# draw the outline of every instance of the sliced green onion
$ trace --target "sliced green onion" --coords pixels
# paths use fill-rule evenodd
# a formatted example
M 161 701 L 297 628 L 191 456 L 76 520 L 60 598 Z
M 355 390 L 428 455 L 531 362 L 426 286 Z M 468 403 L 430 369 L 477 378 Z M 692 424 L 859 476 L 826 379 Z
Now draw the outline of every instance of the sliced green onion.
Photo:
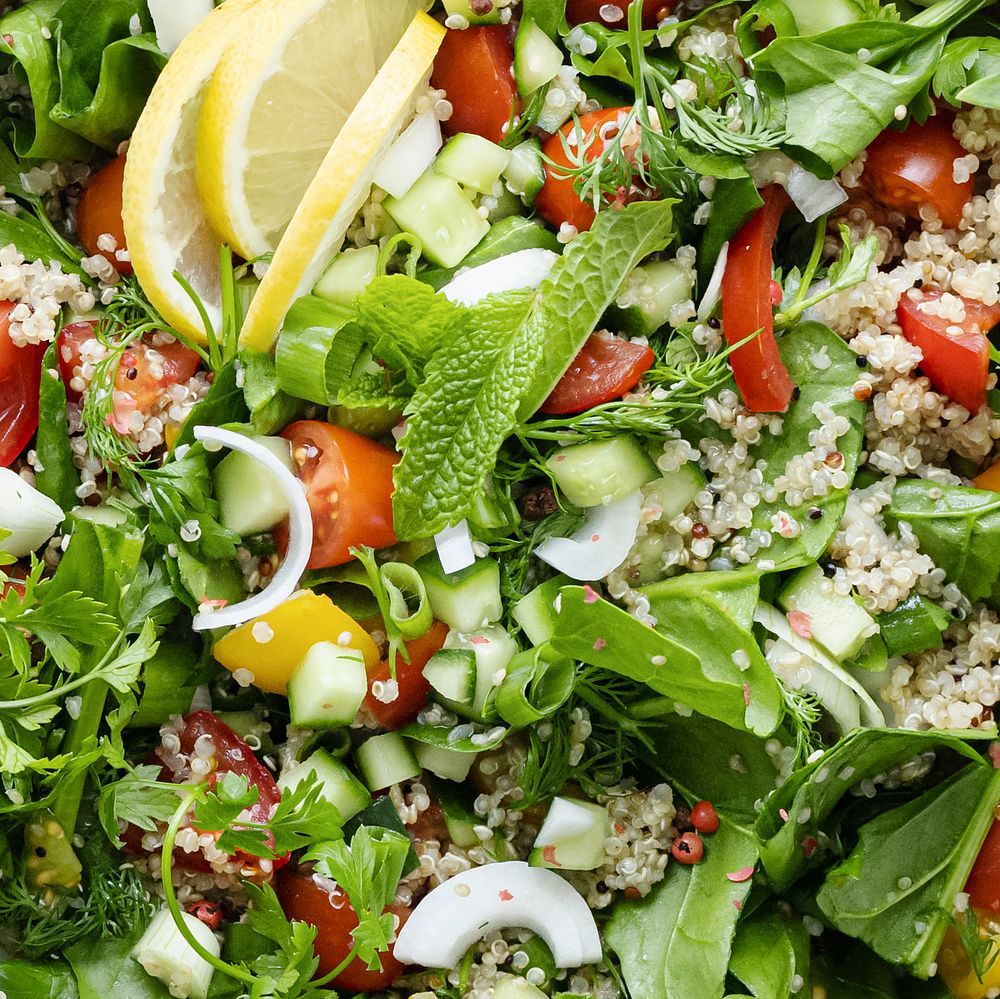
M 288 312 L 278 340 L 275 357 L 278 382 L 281 389 L 293 396 L 323 405 L 336 401 L 331 395 L 327 377 L 327 358 L 337 334 L 351 318 L 352 311 L 311 294 L 297 300 Z
M 418 236 L 409 232 L 400 232 L 390 238 L 380 252 L 377 267 L 377 274 L 384 277 L 388 272 L 388 267 L 398 248 L 406 244 L 410 248 L 405 261 L 404 270 L 408 277 L 415 278 L 418 264 L 423 250 L 423 242 Z
M 398 628 L 404 639 L 412 639 L 425 635 L 433 622 L 433 617 L 425 586 L 420 574 L 412 566 L 398 562 L 384 564 L 380 569 L 379 574 L 389 600 L 389 617 Z
M 509 664 L 505 678 L 496 692 L 495 707 L 500 716 L 514 728 L 524 728 L 553 714 L 567 699 L 573 690 L 576 672 L 574 662 L 565 658 L 549 659 L 544 646 L 519 653 Z

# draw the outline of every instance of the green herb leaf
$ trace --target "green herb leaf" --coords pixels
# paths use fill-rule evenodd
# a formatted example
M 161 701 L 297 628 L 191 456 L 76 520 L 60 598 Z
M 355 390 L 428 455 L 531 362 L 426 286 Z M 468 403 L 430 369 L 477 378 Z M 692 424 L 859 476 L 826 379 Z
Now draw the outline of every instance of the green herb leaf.
M 58 347 L 54 342 L 46 351 L 42 363 L 39 410 L 39 423 L 35 446 L 38 463 L 35 476 L 37 488 L 65 510 L 71 510 L 79 501 L 76 490 L 80 483 L 80 477 L 69 441 L 66 393 L 59 371 Z

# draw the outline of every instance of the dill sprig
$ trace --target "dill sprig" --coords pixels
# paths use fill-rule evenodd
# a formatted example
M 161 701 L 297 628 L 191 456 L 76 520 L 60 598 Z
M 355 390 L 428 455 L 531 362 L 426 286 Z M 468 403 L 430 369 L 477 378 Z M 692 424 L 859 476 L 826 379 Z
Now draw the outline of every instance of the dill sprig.
M 981 933 L 977 912 L 970 906 L 960 917 L 950 912 L 946 913 L 969 959 L 973 972 L 981 984 L 1000 956 L 1000 951 L 992 935 Z
M 819 701 L 814 695 L 790 688 L 779 680 L 779 686 L 785 709 L 785 719 L 795 739 L 795 768 L 803 766 L 813 752 L 825 748 L 821 737 L 815 728 L 823 714 Z

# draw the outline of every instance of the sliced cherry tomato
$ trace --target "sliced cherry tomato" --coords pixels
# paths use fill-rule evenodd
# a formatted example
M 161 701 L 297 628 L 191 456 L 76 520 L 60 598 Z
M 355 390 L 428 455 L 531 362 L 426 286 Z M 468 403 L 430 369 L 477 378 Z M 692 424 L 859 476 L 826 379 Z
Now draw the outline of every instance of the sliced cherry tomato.
M 566 7 L 566 16 L 570 25 L 596 21 L 610 28 L 623 29 L 627 27 L 629 0 L 568 0 Z M 673 5 L 673 0 L 643 0 L 642 11 L 643 28 L 655 28 L 659 21 L 669 16 Z
M 655 360 L 655 355 L 649 347 L 626 340 L 592 334 L 539 410 L 544 414 L 568 414 L 582 412 L 595 406 L 618 398 L 635 387 Z
M 133 274 L 131 262 L 119 260 L 114 252 L 103 250 L 98 245 L 99 237 L 106 233 L 114 239 L 118 250 L 127 250 L 126 240 L 122 218 L 122 193 L 126 155 L 122 154 L 105 166 L 90 179 L 80 199 L 77 210 L 77 229 L 81 243 L 89 255 L 101 254 L 123 275 Z
M 992 913 L 1000 913 L 1000 821 L 995 819 L 992 824 L 975 862 L 964 889 L 970 895 L 970 903 L 975 909 Z
M 305 483 L 313 520 L 314 536 L 309 568 L 321 568 L 343 564 L 351 560 L 350 548 L 362 545 L 381 548 L 396 544 L 392 515 L 393 470 L 399 456 L 396 452 L 352 431 L 318 421 L 299 421 L 286 428 L 282 435 L 292 443 L 293 462 L 299 478 Z M 287 545 L 287 524 L 281 524 L 274 532 L 280 550 Z
M 963 298 L 967 317 L 960 323 L 923 311 L 920 305 L 937 301 L 943 296 L 939 290 L 924 290 L 918 297 L 902 296 L 897 311 L 898 318 L 903 334 L 909 342 L 920 348 L 923 357 L 919 367 L 930 380 L 935 389 L 975 414 L 986 402 L 989 358 L 989 345 L 986 334 L 1000 321 L 1000 305 L 989 306 Z M 949 331 L 957 328 L 962 331 L 953 335 Z
M 314 946 L 316 955 L 319 959 L 318 975 L 323 976 L 335 969 L 349 954 L 354 943 L 351 933 L 358 925 L 357 916 L 346 894 L 337 888 L 330 892 L 316 884 L 310 875 L 301 871 L 285 870 L 277 880 L 276 891 L 285 914 L 289 919 L 308 923 L 318 928 Z M 382 971 L 371 971 L 356 958 L 331 983 L 346 992 L 371 992 L 386 988 L 401 976 L 405 966 L 395 959 L 391 951 L 380 955 Z M 385 909 L 398 917 L 402 927 L 410 913 L 410 909 L 393 903 Z
M 953 178 L 953 161 L 966 155 L 966 151 L 954 136 L 950 119 L 936 115 L 923 124 L 911 123 L 904 131 L 886 130 L 868 148 L 862 181 L 874 197 L 886 206 L 914 219 L 919 219 L 920 207 L 931 205 L 945 226 L 956 227 L 961 220 L 963 207 L 974 194 L 974 179 L 957 184 Z
M 415 719 L 425 703 L 431 687 L 422 672 L 429 658 L 441 648 L 449 630 L 443 622 L 435 622 L 426 634 L 405 643 L 411 660 L 407 664 L 397 652 L 395 681 L 398 685 L 398 696 L 388 703 L 381 701 L 369 691 L 363 704 L 382 728 L 397 729 Z M 389 663 L 384 659 L 376 669 L 369 674 L 369 687 L 376 681 L 390 679 Z
M 28 444 L 38 427 L 38 408 L 42 360 L 47 344 L 16 346 L 9 337 L 10 315 L 15 303 L 5 301 L 0 303 L 0 467 L 8 467 L 18 458 Z
M 435 59 L 431 80 L 432 86 L 446 91 L 447 100 L 452 104 L 453 112 L 449 120 L 441 124 L 447 135 L 465 132 L 476 134 L 497 143 L 503 139 L 512 111 L 517 111 L 518 103 L 512 69 L 513 49 L 507 27 L 500 25 L 487 25 L 448 31 Z
M 736 383 L 747 407 L 754 412 L 784 412 L 792 397 L 794 385 L 781 357 L 775 340 L 771 291 L 772 249 L 777 229 L 789 200 L 781 187 L 773 185 L 760 191 L 764 204 L 730 242 L 722 284 L 723 329 L 729 345 L 741 344 L 749 338 L 754 338 L 730 353 L 730 362 Z
M 599 156 L 608 141 L 617 134 L 617 128 L 625 119 L 629 108 L 613 108 L 587 112 L 579 117 L 579 132 L 576 121 L 570 121 L 543 143 L 546 179 L 536 198 L 535 208 L 543 218 L 558 229 L 565 222 L 581 232 L 589 229 L 597 216 L 591 204 L 582 202 L 575 188 L 574 178 L 567 173 L 575 166 L 569 152 L 576 152 L 572 145 L 568 152 L 566 143 L 584 147 L 584 158 L 590 163 Z

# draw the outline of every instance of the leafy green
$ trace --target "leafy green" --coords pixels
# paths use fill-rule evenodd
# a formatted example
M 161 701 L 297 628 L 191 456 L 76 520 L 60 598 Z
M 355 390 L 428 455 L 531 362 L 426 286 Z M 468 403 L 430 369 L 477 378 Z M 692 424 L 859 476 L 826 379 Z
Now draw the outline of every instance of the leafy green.
M 280 389 L 274 357 L 268 353 L 240 350 L 238 361 L 243 371 L 243 392 L 246 405 L 249 410 L 250 422 L 255 434 L 266 435 L 278 433 L 296 418 L 301 408 L 300 401 Z M 208 421 L 218 423 L 223 421 Z
M 942 644 L 942 635 L 949 625 L 952 616 L 946 611 L 919 594 L 912 594 L 892 611 L 878 615 L 880 634 L 889 657 L 901 656 L 930 649 L 940 648 Z
M 54 343 L 46 351 L 42 364 L 39 410 L 39 424 L 35 445 L 38 462 L 35 479 L 37 488 L 65 510 L 71 509 L 79 502 L 76 493 L 80 478 L 69 442 L 65 387 L 59 374 L 57 347 Z
M 592 229 L 574 240 L 536 292 L 493 296 L 474 308 L 465 310 L 427 366 L 426 377 L 407 408 L 407 431 L 402 443 L 404 455 L 395 472 L 396 491 L 393 498 L 396 533 L 402 539 L 424 537 L 459 521 L 470 511 L 501 446 L 518 421 L 535 413 L 614 299 L 624 279 L 641 259 L 666 245 L 675 231 L 669 202 L 632 204 L 619 212 L 602 213 Z
M 243 391 L 238 384 L 237 365 L 235 361 L 230 361 L 217 372 L 208 393 L 193 408 L 185 421 L 173 446 L 173 450 L 194 443 L 194 428 L 200 425 L 219 426 L 227 424 L 240 424 L 245 423 L 249 414 Z
M 168 999 L 170 993 L 163 983 L 149 975 L 133 957 L 131 952 L 142 933 L 136 932 L 130 938 L 104 942 L 97 948 L 89 941 L 83 941 L 67 949 L 63 954 L 73 968 L 79 990 L 79 999 L 107 999 L 112 996 L 126 996 L 130 999 Z
M 938 63 L 932 82 L 933 93 L 956 106 L 963 103 L 996 109 L 1000 107 L 1000 39 L 993 37 L 967 37 L 952 40 L 947 45 Z
M 0 960 L 0 987 L 8 999 L 80 999 L 74 974 L 68 964 L 60 960 L 51 960 L 43 962 L 24 959 Z
M 522 17 L 530 17 L 549 37 L 556 39 L 565 19 L 565 12 L 566 0 L 524 0 Z
M 621 961 L 621 974 L 633 996 L 668 996 L 672 999 L 722 999 L 733 939 L 741 909 L 749 893 L 751 880 L 731 881 L 725 876 L 754 866 L 758 858 L 753 838 L 724 820 L 718 832 L 713 835 L 702 862 L 692 866 L 670 863 L 664 879 L 644 900 L 619 900 L 605 928 L 605 942 Z
M 789 999 L 795 993 L 801 992 L 803 986 L 796 987 L 796 978 L 803 982 L 809 982 L 810 947 L 808 934 L 802 921 L 774 907 L 758 912 L 740 922 L 734 939 L 729 969 L 731 974 L 738 978 L 752 995 L 772 999 Z
M 723 245 L 731 239 L 763 204 L 755 183 L 750 176 L 718 180 L 711 198 L 711 213 L 704 231 L 698 257 L 699 278 L 702 287 L 706 286 L 715 267 Z
M 542 647 L 518 653 L 506 667 L 506 675 L 496 691 L 496 709 L 500 716 L 513 727 L 526 727 L 554 714 L 568 699 L 574 688 L 576 676 L 575 664 L 570 659 L 554 658 Z
M 928 977 L 940 948 L 956 893 L 961 891 L 992 821 L 994 808 L 1000 799 L 1000 774 L 979 764 L 971 764 L 905 805 L 885 811 L 861 827 L 858 845 L 843 862 L 829 871 L 816 897 L 818 905 L 832 925 L 845 934 L 859 938 L 890 963 L 909 967 L 918 977 Z

